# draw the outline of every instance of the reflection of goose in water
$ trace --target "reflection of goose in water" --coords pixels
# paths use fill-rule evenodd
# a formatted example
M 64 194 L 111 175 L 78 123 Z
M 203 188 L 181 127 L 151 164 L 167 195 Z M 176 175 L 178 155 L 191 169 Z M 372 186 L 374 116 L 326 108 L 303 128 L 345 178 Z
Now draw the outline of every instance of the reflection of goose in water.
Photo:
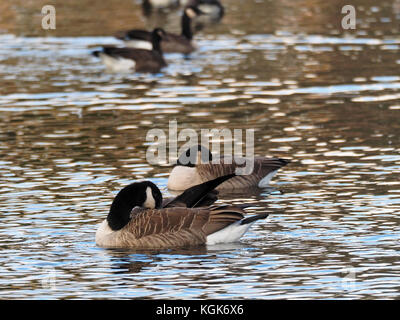
M 204 207 L 204 205 L 216 201 L 215 187 L 236 175 L 231 174 L 201 184 L 188 189 L 176 198 L 163 203 L 162 194 L 156 185 L 149 181 L 133 183 L 122 189 L 114 199 L 107 217 L 100 225 L 96 233 L 96 244 L 102 247 L 128 247 L 148 249 L 167 248 L 172 248 L 232 242 L 238 241 L 243 235 L 257 220 L 266 218 L 269 214 L 265 213 L 244 217 L 244 206 L 225 205 Z
M 148 249 L 136 249 L 128 248 L 124 249 L 110 248 L 105 249 L 111 260 L 111 268 L 114 274 L 126 274 L 139 273 L 149 271 L 158 271 L 163 268 L 163 261 L 171 261 L 184 260 L 188 262 L 196 256 L 206 256 L 207 259 L 213 259 L 217 258 L 217 254 L 222 254 L 226 253 L 231 254 L 236 250 L 249 248 L 249 244 L 237 243 L 228 243 L 203 246 L 199 246 L 187 248 L 167 249 L 150 250 Z
M 111 270 L 112 268 L 114 274 L 125 274 L 138 273 L 142 272 L 143 269 L 152 267 L 153 266 L 155 262 L 153 261 L 135 261 L 135 257 L 133 256 L 127 256 L 123 258 L 120 258 L 120 260 L 113 260 L 113 264 L 111 266 Z

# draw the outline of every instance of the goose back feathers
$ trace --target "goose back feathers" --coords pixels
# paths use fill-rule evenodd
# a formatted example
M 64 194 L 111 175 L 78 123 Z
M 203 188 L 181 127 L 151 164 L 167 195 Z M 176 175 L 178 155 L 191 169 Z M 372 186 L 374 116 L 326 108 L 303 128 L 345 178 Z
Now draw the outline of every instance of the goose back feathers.
M 221 184 L 218 188 L 219 190 L 228 189 L 237 189 L 257 186 L 262 187 L 267 187 L 271 179 L 280 168 L 286 165 L 288 161 L 283 159 L 275 158 L 255 157 L 253 164 L 253 171 L 249 174 L 237 175 L 232 179 Z M 218 163 L 207 163 L 196 166 L 197 171 L 202 181 L 207 181 L 215 178 L 216 177 L 226 175 L 235 172 L 237 168 L 243 168 L 244 164 L 238 164 L 235 159 L 227 158 L 219 158 Z

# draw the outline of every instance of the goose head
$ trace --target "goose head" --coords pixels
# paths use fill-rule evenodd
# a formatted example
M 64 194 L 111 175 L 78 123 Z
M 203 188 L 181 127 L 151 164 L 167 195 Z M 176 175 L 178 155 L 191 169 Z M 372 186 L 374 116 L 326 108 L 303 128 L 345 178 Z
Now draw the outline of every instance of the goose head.
M 135 207 L 146 208 L 161 208 L 162 204 L 162 195 L 158 187 L 153 183 L 149 181 L 145 181 L 141 182 L 136 182 L 129 185 L 120 190 L 114 199 L 111 205 L 107 220 L 109 227 L 114 231 L 122 229 L 131 219 L 131 212 Z
M 184 11 L 184 16 L 185 14 L 188 18 L 193 19 L 196 17 L 201 15 L 204 14 L 196 5 L 189 5 L 191 6 L 187 6 Z
M 195 167 L 197 163 L 198 164 L 203 163 L 207 163 L 212 161 L 212 155 L 209 149 L 201 145 L 194 145 L 189 148 L 183 153 L 180 156 L 177 161 L 177 165 L 189 167 Z

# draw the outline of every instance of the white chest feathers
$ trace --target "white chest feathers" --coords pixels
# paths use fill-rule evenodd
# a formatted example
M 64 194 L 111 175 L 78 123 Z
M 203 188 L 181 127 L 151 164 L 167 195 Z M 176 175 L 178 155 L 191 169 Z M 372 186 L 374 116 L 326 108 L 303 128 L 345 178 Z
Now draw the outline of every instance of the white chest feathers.
M 110 236 L 113 232 L 113 231 L 109 226 L 107 220 L 105 219 L 99 226 L 96 232 L 96 237 L 95 235 L 96 243 L 97 245 L 102 246 L 106 244 L 108 236 Z
M 143 40 L 135 40 L 131 39 L 133 40 L 125 40 L 125 44 L 127 47 L 134 48 L 142 49 L 147 50 L 152 50 L 153 47 L 151 42 Z
M 202 181 L 195 167 L 175 166 L 171 172 L 168 181 L 167 187 L 171 190 L 185 190 L 195 185 L 202 183 Z

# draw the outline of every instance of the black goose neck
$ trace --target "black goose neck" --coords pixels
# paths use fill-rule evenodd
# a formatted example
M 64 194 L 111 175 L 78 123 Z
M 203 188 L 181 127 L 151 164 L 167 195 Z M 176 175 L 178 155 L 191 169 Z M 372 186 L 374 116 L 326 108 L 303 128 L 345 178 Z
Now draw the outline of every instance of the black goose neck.
M 153 34 L 152 37 L 152 44 L 153 50 L 157 52 L 161 55 L 162 55 L 162 51 L 161 47 L 160 42 L 161 41 L 160 36 Z
M 181 22 L 182 31 L 182 35 L 189 40 L 192 40 L 193 36 L 192 30 L 191 27 L 191 19 L 184 11 Z

